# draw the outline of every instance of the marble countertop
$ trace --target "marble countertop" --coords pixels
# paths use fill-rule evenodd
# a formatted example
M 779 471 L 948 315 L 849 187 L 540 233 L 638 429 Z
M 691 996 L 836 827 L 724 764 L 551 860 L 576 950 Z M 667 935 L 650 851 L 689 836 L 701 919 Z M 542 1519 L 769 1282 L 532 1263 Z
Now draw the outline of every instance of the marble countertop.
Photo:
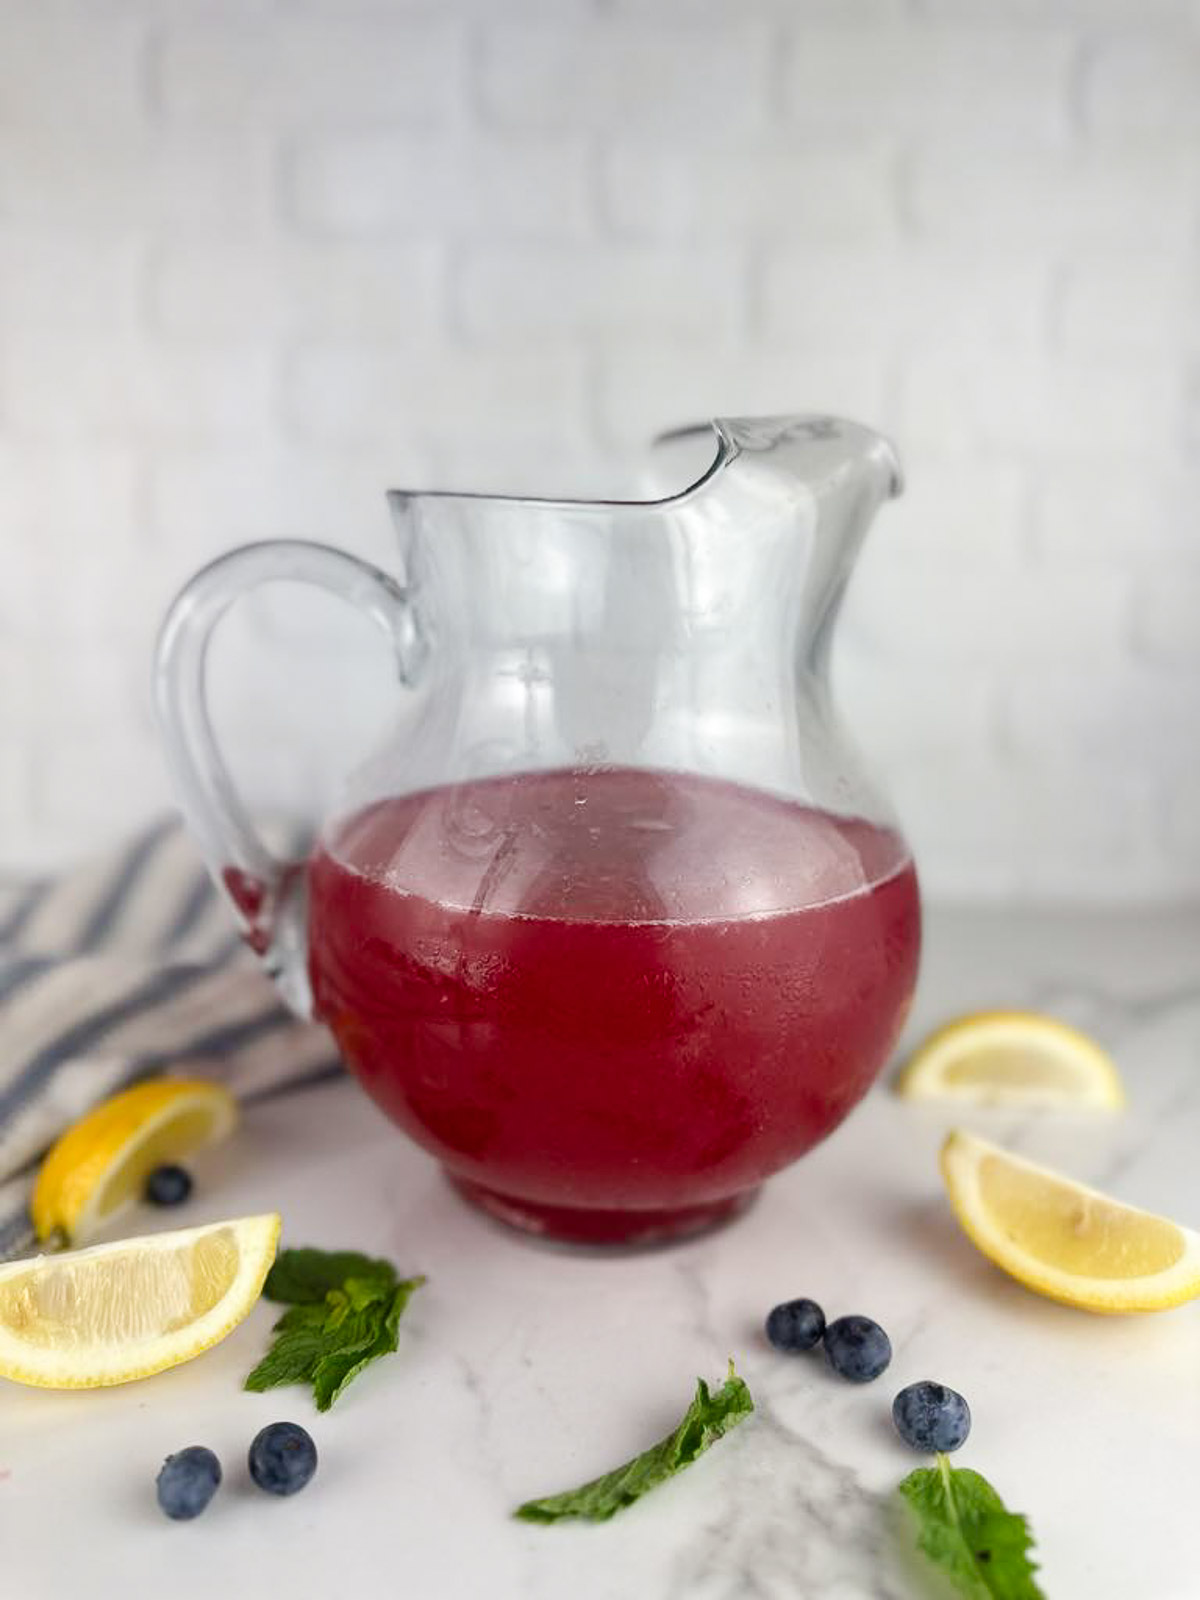
M 75 1395 L 2 1387 L 0 1410 L 0 1573 L 13 1600 L 62 1600 L 69 1595 L 202 1597 L 403 1595 L 428 1600 L 918 1600 L 943 1594 L 913 1555 L 892 1491 L 916 1461 L 891 1430 L 890 1398 L 907 1381 L 935 1376 L 969 1397 L 975 1430 L 957 1460 L 985 1472 L 1012 1506 L 1031 1515 L 1050 1600 L 1196 1600 L 1200 1559 L 1191 1533 L 1200 1417 L 1200 1303 L 1155 1317 L 1097 1318 L 1039 1300 L 991 1268 L 956 1230 L 943 1197 L 934 1159 L 946 1119 L 899 1103 L 881 1086 L 828 1143 L 768 1186 L 758 1204 L 727 1229 L 656 1253 L 588 1255 L 530 1243 L 475 1215 L 348 1082 L 254 1109 L 236 1140 L 212 1153 L 183 1223 L 278 1207 L 289 1242 L 367 1248 L 430 1275 L 403 1322 L 399 1354 L 371 1370 L 323 1417 L 299 1389 L 249 1396 L 238 1386 L 265 1346 L 273 1309 L 265 1305 L 210 1355 L 145 1383 Z M 1142 1205 L 1200 1225 L 1200 911 L 1111 915 L 991 914 L 935 911 L 911 1033 L 979 1005 L 1038 1005 L 1090 1027 L 1116 1051 L 1132 1100 L 1124 1116 L 975 1117 L 970 1124 Z M 678 1421 L 699 1375 L 718 1381 L 731 1354 L 752 1388 L 758 1411 L 686 1473 L 608 1525 L 525 1526 L 508 1515 L 521 1499 L 578 1483 L 653 1442 Z M 818 1358 L 785 1358 L 767 1348 L 759 1329 L 771 1304 L 799 1294 L 878 1318 L 892 1335 L 894 1362 L 874 1386 L 839 1382 Z M 309 1425 L 322 1455 L 317 1479 L 296 1500 L 272 1501 L 248 1484 L 244 1452 L 260 1425 L 284 1417 Z M 226 1464 L 222 1492 L 197 1523 L 168 1524 L 156 1509 L 152 1484 L 163 1455 L 188 1443 L 208 1443 Z

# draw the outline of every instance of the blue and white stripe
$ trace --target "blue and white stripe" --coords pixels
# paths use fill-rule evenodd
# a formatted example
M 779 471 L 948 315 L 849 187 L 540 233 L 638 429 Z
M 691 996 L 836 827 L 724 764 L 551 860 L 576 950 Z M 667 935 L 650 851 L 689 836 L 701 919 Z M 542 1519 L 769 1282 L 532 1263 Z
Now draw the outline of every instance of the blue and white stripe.
M 337 1074 L 341 1066 L 328 1032 L 289 1013 L 256 962 L 232 935 L 230 917 L 180 823 L 167 819 L 146 830 L 119 852 L 56 880 L 0 889 L 0 1260 L 26 1231 L 26 1202 L 37 1160 L 62 1129 L 116 1090 L 160 1072 L 219 1077 L 242 1099 L 254 1099 Z

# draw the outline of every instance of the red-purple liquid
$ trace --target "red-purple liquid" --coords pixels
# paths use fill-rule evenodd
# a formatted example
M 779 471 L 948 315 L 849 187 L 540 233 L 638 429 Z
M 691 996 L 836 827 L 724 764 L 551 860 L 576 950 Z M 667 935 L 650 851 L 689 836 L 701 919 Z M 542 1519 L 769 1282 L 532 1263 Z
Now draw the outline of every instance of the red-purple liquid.
M 680 1231 L 736 1207 L 759 1183 L 829 1133 L 866 1091 L 894 1044 L 915 983 L 919 944 L 919 895 L 909 853 L 895 833 L 714 779 L 622 768 L 538 773 L 446 787 L 381 802 L 340 823 L 312 859 L 310 965 L 317 1012 L 332 1029 L 350 1066 L 379 1104 L 485 1206 L 526 1227 L 574 1239 L 625 1239 Z

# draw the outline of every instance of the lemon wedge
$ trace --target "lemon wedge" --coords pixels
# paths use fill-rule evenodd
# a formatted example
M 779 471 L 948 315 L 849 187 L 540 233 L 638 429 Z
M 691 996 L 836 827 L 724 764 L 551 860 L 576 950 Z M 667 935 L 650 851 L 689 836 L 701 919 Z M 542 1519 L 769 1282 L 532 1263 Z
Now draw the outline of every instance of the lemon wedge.
M 28 1385 L 55 1388 L 93 1388 L 142 1378 L 192 1359 L 225 1338 L 245 1317 L 256 1302 L 275 1256 L 280 1230 L 280 1215 L 271 1213 L 121 1241 L 0 1266 L 0 1376 Z
M 86 1242 L 127 1203 L 137 1198 L 150 1171 L 165 1162 L 177 1160 L 199 1147 L 226 1136 L 236 1124 L 237 1108 L 233 1096 L 222 1086 L 203 1080 L 157 1079 L 134 1086 L 100 1104 L 63 1133 L 45 1157 L 35 1182 L 30 1209 L 38 1238 L 45 1242 L 60 1236 L 68 1243 Z
M 957 1129 L 948 1136 L 941 1151 L 941 1169 L 956 1218 L 976 1247 L 1000 1268 L 1037 1293 L 1086 1310 L 1107 1313 L 1163 1310 L 1200 1296 L 1200 1235 L 1168 1219 L 1124 1205 L 1061 1174 L 1030 1162 L 972 1134 Z
M 963 1016 L 934 1031 L 910 1056 L 895 1083 L 896 1092 L 904 1098 L 1008 1107 L 1087 1107 L 1117 1109 L 1126 1103 L 1122 1083 L 1112 1059 L 1097 1043 L 1081 1031 L 1051 1017 L 1032 1012 L 990 1011 Z

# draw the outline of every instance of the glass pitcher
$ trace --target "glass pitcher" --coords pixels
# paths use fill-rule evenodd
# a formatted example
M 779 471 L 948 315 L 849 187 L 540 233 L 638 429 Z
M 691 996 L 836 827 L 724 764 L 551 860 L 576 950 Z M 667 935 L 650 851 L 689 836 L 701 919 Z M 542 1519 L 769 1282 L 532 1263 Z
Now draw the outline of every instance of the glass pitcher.
M 199 573 L 175 602 L 160 636 L 156 706 L 180 800 L 244 934 L 295 1009 L 328 1024 L 350 1069 L 389 1116 L 441 1161 L 455 1185 L 492 1214 L 535 1233 L 591 1242 L 647 1240 L 690 1231 L 738 1211 L 762 1182 L 830 1132 L 865 1093 L 896 1041 L 916 978 L 921 918 L 910 851 L 834 716 L 826 677 L 833 626 L 860 540 L 880 503 L 899 491 L 898 461 L 885 439 L 849 421 L 806 417 L 719 420 L 703 473 L 664 499 L 594 502 L 393 491 L 388 497 L 401 545 L 398 577 L 325 545 L 277 541 L 236 550 Z M 392 725 L 301 863 L 273 859 L 236 794 L 215 745 L 203 697 L 206 641 L 224 609 L 248 588 L 279 578 L 316 583 L 361 607 L 393 643 L 398 681 Z M 667 438 L 677 450 L 712 435 L 693 428 Z

